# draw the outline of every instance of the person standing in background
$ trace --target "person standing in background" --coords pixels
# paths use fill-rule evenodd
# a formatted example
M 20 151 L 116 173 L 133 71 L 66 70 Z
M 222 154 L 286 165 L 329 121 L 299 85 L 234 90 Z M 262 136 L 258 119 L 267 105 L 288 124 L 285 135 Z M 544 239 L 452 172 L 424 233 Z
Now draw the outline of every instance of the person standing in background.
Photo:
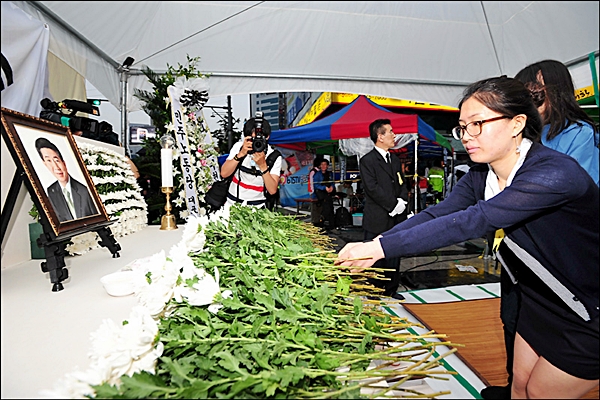
M 435 160 L 433 166 L 427 171 L 426 176 L 428 180 L 429 186 L 430 186 L 435 199 L 435 203 L 437 203 L 443 199 L 445 182 L 445 177 L 444 162 L 441 160 Z
M 553 60 L 544 60 L 532 64 L 519 71 L 515 78 L 524 83 L 534 96 L 534 101 L 542 117 L 544 126 L 542 131 L 541 142 L 546 146 L 575 158 L 578 162 L 590 175 L 598 186 L 599 180 L 599 166 L 598 129 L 594 122 L 577 103 L 575 96 L 575 90 L 569 70 L 563 63 Z
M 313 166 L 310 171 L 308 175 L 308 187 L 309 197 L 316 200 L 317 198 L 314 188 L 314 175 L 319 171 L 319 167 L 322 160 L 320 157 L 315 157 L 313 161 Z M 319 205 L 318 202 L 311 203 L 311 223 L 316 226 L 320 226 L 321 222 L 322 205 Z
M 319 206 L 322 207 L 322 217 L 325 229 L 330 230 L 335 229 L 335 220 L 333 199 L 336 194 L 336 190 L 331 172 L 328 170 L 329 166 L 329 161 L 326 159 L 321 159 L 319 171 L 314 174 L 314 187 Z
M 361 158 L 359 164 L 360 175 L 364 185 L 365 203 L 363 217 L 364 240 L 369 240 L 390 229 L 398 223 L 406 220 L 407 216 L 408 189 L 400 160 L 395 156 L 391 156 L 389 149 L 395 146 L 395 136 L 389 119 L 377 119 L 370 124 L 369 129 L 370 137 L 374 144 L 374 149 Z M 376 286 L 384 289 L 384 296 L 403 299 L 403 296 L 396 293 L 400 280 L 399 268 L 400 264 L 400 257 L 377 261 L 377 268 L 385 268 L 384 276 L 389 280 L 369 279 Z
M 420 211 L 424 210 L 427 206 L 427 197 L 429 189 L 429 185 L 427 177 L 423 176 L 418 176 L 418 183 L 419 195 L 420 207 L 419 211 Z

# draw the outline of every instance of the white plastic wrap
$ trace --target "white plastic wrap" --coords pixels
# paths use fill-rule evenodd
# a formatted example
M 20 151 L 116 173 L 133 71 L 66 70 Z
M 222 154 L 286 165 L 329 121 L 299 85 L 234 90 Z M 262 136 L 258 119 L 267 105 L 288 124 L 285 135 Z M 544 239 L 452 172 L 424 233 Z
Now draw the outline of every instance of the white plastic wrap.
M 352 156 L 356 155 L 360 159 L 374 148 L 374 144 L 370 138 L 356 138 L 352 139 L 339 139 L 339 148 L 342 153 L 347 156 Z M 417 138 L 417 134 L 395 134 L 395 146 L 391 149 L 398 149 L 403 147 L 412 142 Z

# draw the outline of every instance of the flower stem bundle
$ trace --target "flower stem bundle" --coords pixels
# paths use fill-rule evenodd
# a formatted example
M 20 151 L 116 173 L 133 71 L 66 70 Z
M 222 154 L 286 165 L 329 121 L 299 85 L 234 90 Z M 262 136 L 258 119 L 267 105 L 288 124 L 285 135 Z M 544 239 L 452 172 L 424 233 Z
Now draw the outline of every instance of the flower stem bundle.
M 386 313 L 379 302 L 363 300 L 362 295 L 373 293 L 373 287 L 359 282 L 371 273 L 350 274 L 348 268 L 334 265 L 335 255 L 329 242 L 309 224 L 268 210 L 234 206 L 227 224 L 210 222 L 205 228 L 206 240 L 205 251 L 190 255 L 198 268 L 219 265 L 221 287 L 232 291 L 232 297 L 217 299 L 222 305 L 215 314 L 205 308 L 182 303 L 173 304 L 170 315 L 160 319 L 158 340 L 164 344 L 164 351 L 157 364 L 155 374 L 143 372 L 123 377 L 118 387 L 105 384 L 95 387 L 96 397 L 142 398 L 315 398 L 434 397 L 443 393 L 423 394 L 402 386 L 408 381 L 428 377 L 439 378 L 452 373 L 438 367 L 441 359 L 455 350 L 440 356 L 436 351 L 436 346 L 453 346 L 433 331 L 420 336 L 411 329 L 419 325 Z

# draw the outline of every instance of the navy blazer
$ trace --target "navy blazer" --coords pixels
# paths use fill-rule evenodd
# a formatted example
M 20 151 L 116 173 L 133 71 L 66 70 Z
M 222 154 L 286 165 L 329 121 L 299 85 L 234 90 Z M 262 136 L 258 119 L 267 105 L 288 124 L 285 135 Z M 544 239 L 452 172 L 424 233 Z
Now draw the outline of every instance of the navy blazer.
M 97 208 L 92 199 L 88 190 L 88 188 L 73 178 L 69 175 L 71 186 L 71 194 L 77 216 L 72 215 L 62 192 L 62 188 L 58 180 L 48 187 L 47 191 L 49 199 L 60 222 L 68 221 L 92 215 L 98 214 Z
M 599 189 L 591 177 L 574 158 L 546 147 L 538 143 L 534 143 L 510 185 L 494 197 L 486 201 L 484 195 L 488 166 L 480 164 L 474 165 L 466 175 L 461 178 L 445 200 L 424 210 L 413 217 L 384 233 L 380 241 L 386 257 L 396 257 L 422 253 L 471 239 L 482 237 L 502 227 L 507 238 L 546 270 L 563 286 L 557 294 L 573 309 L 571 301 L 582 302 L 591 318 L 598 317 L 599 311 Z M 567 298 L 565 289 L 572 293 L 571 299 Z
M 361 158 L 359 164 L 360 175 L 365 197 L 362 226 L 364 230 L 372 233 L 379 234 L 390 229 L 396 224 L 407 219 L 408 205 L 402 213 L 390 218 L 389 213 L 396 207 L 399 197 L 408 202 L 408 185 L 403 174 L 400 160 L 392 154 L 390 166 L 377 150 L 373 149 Z

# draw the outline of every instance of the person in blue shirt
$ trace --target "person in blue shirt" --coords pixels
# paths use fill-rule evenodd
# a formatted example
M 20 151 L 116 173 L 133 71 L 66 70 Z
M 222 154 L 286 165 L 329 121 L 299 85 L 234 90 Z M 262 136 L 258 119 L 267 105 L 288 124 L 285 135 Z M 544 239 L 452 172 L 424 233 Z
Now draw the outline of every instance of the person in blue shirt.
M 544 60 L 532 64 L 519 71 L 515 78 L 524 83 L 534 95 L 534 101 L 541 115 L 544 124 L 541 137 L 542 144 L 572 157 L 588 172 L 598 186 L 599 180 L 599 163 L 598 130 L 594 122 L 576 102 L 574 85 L 569 70 L 563 63 L 553 60 Z
M 381 258 L 405 257 L 483 236 L 502 228 L 505 235 L 497 254 L 505 271 L 518 287 L 521 297 L 514 344 L 513 379 L 511 389 L 511 398 L 579 398 L 597 386 L 599 381 L 599 257 L 600 194 L 597 184 L 575 159 L 538 143 L 542 128 L 542 121 L 531 94 L 521 81 L 503 76 L 480 81 L 468 86 L 459 104 L 460 114 L 459 125 L 452 130 L 453 136 L 461 141 L 474 164 L 445 200 L 421 212 L 370 241 L 347 244 L 339 253 L 335 264 L 349 267 L 354 272 L 362 271 Z

